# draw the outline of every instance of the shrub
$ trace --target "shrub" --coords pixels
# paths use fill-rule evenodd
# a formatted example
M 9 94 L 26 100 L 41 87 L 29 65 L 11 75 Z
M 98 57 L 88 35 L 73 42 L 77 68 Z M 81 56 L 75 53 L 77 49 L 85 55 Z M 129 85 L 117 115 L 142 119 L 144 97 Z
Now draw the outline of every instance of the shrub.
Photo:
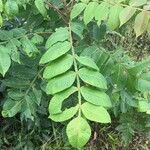
M 106 34 L 115 34 L 123 39 L 125 25 L 131 23 L 137 39 L 142 34 L 149 34 L 150 20 L 150 2 L 146 0 L 79 0 L 74 1 L 48 0 L 26 0 L 22 1 L 8 0 L 6 1 L 0 0 L 0 23 L 1 27 L 0 34 L 0 78 L 2 98 L 1 104 L 3 117 L 14 117 L 19 114 L 21 121 L 31 122 L 38 126 L 40 121 L 45 117 L 49 118 L 49 122 L 64 122 L 69 143 L 77 149 L 81 149 L 89 140 L 93 131 L 90 125 L 93 122 L 104 124 L 110 123 L 115 117 L 120 118 L 120 124 L 117 128 L 122 134 L 123 139 L 127 144 L 136 130 L 145 130 L 149 129 L 150 100 L 150 74 L 149 70 L 150 64 L 150 58 L 148 57 L 144 60 L 140 62 L 136 62 L 126 54 L 121 45 L 111 49 L 110 51 L 104 43 L 107 38 Z M 141 116 L 142 123 L 132 119 L 132 115 L 137 116 Z M 142 127 L 137 126 L 141 123 Z

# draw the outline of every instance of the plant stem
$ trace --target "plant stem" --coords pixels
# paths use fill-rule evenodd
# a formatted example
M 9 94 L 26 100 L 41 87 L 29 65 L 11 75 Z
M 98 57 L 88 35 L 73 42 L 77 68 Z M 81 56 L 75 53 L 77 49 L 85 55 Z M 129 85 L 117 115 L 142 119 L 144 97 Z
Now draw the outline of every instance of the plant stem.
M 77 66 L 76 56 L 73 44 L 72 33 L 71 28 L 71 24 L 69 21 L 69 25 L 70 39 L 71 47 L 72 55 L 74 59 L 74 69 L 76 73 L 76 77 L 78 92 L 78 96 L 79 110 L 79 116 L 81 116 L 81 105 L 82 105 L 81 101 L 81 97 L 80 88 L 81 88 L 79 76 L 78 71 L 79 73 L 78 64 Z

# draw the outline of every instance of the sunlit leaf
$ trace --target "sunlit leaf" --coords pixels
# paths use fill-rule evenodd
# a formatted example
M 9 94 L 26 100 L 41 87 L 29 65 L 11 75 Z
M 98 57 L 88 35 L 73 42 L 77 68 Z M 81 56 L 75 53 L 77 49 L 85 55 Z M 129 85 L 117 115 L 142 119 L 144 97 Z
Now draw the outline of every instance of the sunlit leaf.
M 110 115 L 109 114 L 105 108 L 101 106 L 97 106 L 89 103 L 87 102 L 83 104 L 82 105 L 82 111 L 85 117 L 89 120 L 101 123 L 110 123 L 111 121 Z
M 79 15 L 80 15 L 81 12 L 85 9 L 86 5 L 85 3 L 79 3 L 75 4 L 71 12 L 71 19 L 73 19 L 77 17 Z
M 45 17 L 47 16 L 47 9 L 46 11 L 44 0 L 35 0 L 35 4 L 40 13 Z
M 134 28 L 136 35 L 137 38 L 139 36 L 147 30 L 148 25 L 150 18 L 150 12 L 146 11 L 143 11 L 141 12 L 136 16 L 134 24 Z
M 43 76 L 45 79 L 50 79 L 56 76 L 66 72 L 66 71 L 70 69 L 73 64 L 73 57 L 70 55 L 65 55 L 67 56 L 63 56 L 62 58 L 57 59 L 57 60 L 50 63 L 51 64 L 47 66 L 44 71 Z
M 130 20 L 131 17 L 135 14 L 136 10 L 135 8 L 128 6 L 129 7 L 125 7 L 121 12 L 119 16 L 120 20 L 120 26 L 121 26 L 126 23 L 126 22 Z
M 80 77 L 84 82 L 96 87 L 102 89 L 107 89 L 107 84 L 105 79 L 103 75 L 96 71 L 91 70 L 86 68 L 83 68 L 79 70 L 79 75 Z
M 78 117 L 70 121 L 68 125 L 67 124 L 67 128 L 66 130 L 69 141 L 72 146 L 76 148 L 80 149 L 87 143 L 90 138 L 91 134 L 91 129 L 87 121 L 81 117 Z
M 96 2 L 90 2 L 87 6 L 84 12 L 84 23 L 87 24 L 91 21 L 92 21 L 92 20 L 94 17 L 95 11 L 98 5 L 98 3 Z
M 104 92 L 88 87 L 81 87 L 81 93 L 85 100 L 95 105 L 107 107 L 111 107 L 112 106 L 109 96 Z
M 50 101 L 49 106 L 49 113 L 52 114 L 57 114 L 62 112 L 62 104 L 65 99 L 66 99 L 72 94 L 77 91 L 77 88 L 75 87 L 70 87 L 70 88 L 66 90 L 61 92 L 54 95 Z
M 63 43 L 59 42 L 57 43 L 48 49 L 44 55 L 42 57 L 40 61 L 40 64 L 44 64 L 54 60 L 58 58 L 66 53 L 71 49 L 71 45 L 70 42 L 64 41 L 66 42 L 61 42 Z
M 62 91 L 70 87 L 74 83 L 76 75 L 75 72 L 71 71 L 68 72 L 62 75 L 57 77 L 50 80 L 49 81 L 46 88 L 47 94 L 54 94 Z
M 56 122 L 61 122 L 71 119 L 77 112 L 79 107 L 77 104 L 77 106 L 69 108 L 70 109 L 65 109 L 62 113 L 56 114 L 50 114 L 49 118 Z

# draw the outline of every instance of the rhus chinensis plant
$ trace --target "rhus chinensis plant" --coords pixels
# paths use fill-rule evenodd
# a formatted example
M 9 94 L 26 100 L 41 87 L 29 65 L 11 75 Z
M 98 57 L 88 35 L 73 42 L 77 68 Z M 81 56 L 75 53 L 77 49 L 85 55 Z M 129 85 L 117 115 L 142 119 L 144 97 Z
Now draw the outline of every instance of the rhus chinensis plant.
M 48 95 L 47 101 L 49 101 L 48 112 L 49 110 L 49 119 L 55 122 L 66 122 L 66 133 L 70 144 L 77 149 L 82 149 L 89 140 L 91 136 L 92 130 L 90 126 L 90 122 L 107 123 L 111 123 L 111 118 L 108 111 L 110 110 L 115 112 L 116 104 L 122 113 L 129 111 L 127 107 L 132 107 L 138 111 L 150 114 L 150 74 L 149 70 L 150 62 L 149 58 L 137 64 L 127 57 L 122 57 L 122 53 L 121 49 L 112 54 L 107 52 L 101 48 L 102 39 L 107 32 L 119 32 L 128 22 L 132 23 L 137 38 L 145 32 L 150 33 L 150 1 L 146 0 L 78 0 L 74 1 L 58 0 L 0 0 L 0 24 L 1 28 L 0 33 L 0 71 L 2 84 L 7 89 L 7 93 L 4 99 L 2 113 L 3 117 L 12 117 L 19 113 L 22 119 L 30 119 L 34 121 L 37 116 L 38 108 L 40 107 L 44 93 Z

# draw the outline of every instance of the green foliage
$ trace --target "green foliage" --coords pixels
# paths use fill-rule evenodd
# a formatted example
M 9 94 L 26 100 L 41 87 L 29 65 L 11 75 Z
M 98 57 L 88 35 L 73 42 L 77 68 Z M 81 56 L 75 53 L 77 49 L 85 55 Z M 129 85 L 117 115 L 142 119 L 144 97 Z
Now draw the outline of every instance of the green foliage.
M 6 48 L 1 46 L 0 49 L 0 59 L 1 57 L 0 64 L 0 72 L 4 77 L 5 74 L 8 70 L 11 64 L 11 62 L 9 54 L 7 53 L 7 49 Z
M 125 0 L 117 1 L 113 0 L 111 1 L 107 0 L 105 1 L 86 1 L 88 2 L 81 1 L 81 2 L 76 4 L 71 13 L 71 18 L 73 19 L 81 14 L 81 13 L 84 9 L 83 15 L 83 19 L 85 24 L 87 24 L 95 19 L 96 20 L 98 25 L 100 25 L 102 21 L 106 21 L 110 30 L 114 30 L 118 28 L 120 25 L 120 27 L 129 21 L 133 16 L 137 16 L 135 17 L 134 26 L 134 30 L 136 34 L 136 37 L 140 36 L 140 35 L 148 30 L 149 23 L 150 17 L 149 7 L 149 3 L 147 0 L 141 1 L 143 0 L 137 0 L 139 1 L 134 0 L 124 1 Z M 84 4 L 86 3 L 87 5 Z
M 9 117 L 16 122 L 21 122 L 21 128 L 25 125 L 25 131 L 21 130 L 21 135 L 18 136 L 20 141 L 25 140 L 18 146 L 12 146 L 11 149 L 29 149 L 24 146 L 29 145 L 30 149 L 35 149 L 28 137 L 32 137 L 32 133 L 37 130 L 41 132 L 37 137 L 39 142 L 44 136 L 47 141 L 52 138 L 57 139 L 57 132 L 54 125 L 58 125 L 60 129 L 64 126 L 62 133 L 65 142 L 67 137 L 70 145 L 78 149 L 82 149 L 96 132 L 92 124 L 97 124 L 103 126 L 120 118 L 120 122 L 117 129 L 121 134 L 123 140 L 127 145 L 136 131 L 147 130 L 149 124 L 150 104 L 150 58 L 148 57 L 139 63 L 135 61 L 122 49 L 122 45 L 117 46 L 112 43 L 111 50 L 109 50 L 107 34 L 116 35 L 122 38 L 124 33 L 125 25 L 130 22 L 134 29 L 137 39 L 141 34 L 145 33 L 149 30 L 150 20 L 149 2 L 145 0 L 103 0 L 99 1 L 95 0 L 79 0 L 75 2 L 60 1 L 26 0 L 0 0 L 0 96 L 1 100 L 0 107 L 2 118 L 8 120 Z M 141 116 L 141 121 L 131 120 L 134 114 L 136 117 Z M 21 136 L 23 132 L 27 133 L 24 140 Z M 29 140 L 28 144 L 25 143 Z
M 54 45 L 48 43 L 56 43 L 53 41 L 57 41 L 58 40 L 54 38 L 57 38 L 58 31 L 57 29 L 55 33 L 53 33 L 46 43 L 46 48 L 48 46 L 47 45 L 51 45 L 48 50 L 43 56 L 41 59 L 40 63 L 50 63 L 50 65 L 57 64 L 58 60 L 61 66 L 62 70 L 54 70 L 52 74 L 51 75 L 51 71 L 47 66 L 45 70 L 43 75 L 45 78 L 45 72 L 47 72 L 47 80 L 48 78 L 46 89 L 47 94 L 49 94 L 54 95 L 50 102 L 49 106 L 50 118 L 56 122 L 60 122 L 65 121 L 71 118 L 78 112 L 78 115 L 79 121 L 82 120 L 81 116 L 81 112 L 82 110 L 83 114 L 87 119 L 98 122 L 105 123 L 111 122 L 110 116 L 109 115 L 106 109 L 102 107 L 106 105 L 106 106 L 110 107 L 111 103 L 109 97 L 104 92 L 99 93 L 101 89 L 107 89 L 107 86 L 106 81 L 102 74 L 101 75 L 98 71 L 98 67 L 93 60 L 88 57 L 80 57 L 76 55 L 75 54 L 74 48 L 72 44 L 73 44 L 71 31 L 71 25 L 68 29 L 68 32 L 70 32 L 70 37 L 66 38 L 60 34 L 59 41 L 63 41 L 62 42 L 58 42 Z M 90 85 L 94 86 L 98 89 L 94 92 L 102 94 L 100 96 L 109 104 L 105 104 L 105 102 L 100 103 L 98 104 L 103 106 L 100 106 L 95 106 L 91 104 L 85 103 L 82 104 L 81 93 L 87 92 L 87 88 L 85 87 L 84 91 L 79 89 L 81 89 L 81 85 L 80 80 L 81 80 L 85 83 L 89 83 L 89 90 L 91 89 Z M 73 93 L 75 92 L 73 85 L 75 81 L 76 79 L 76 87 L 78 94 L 78 100 L 76 106 L 72 106 L 69 108 L 65 109 L 62 106 L 62 102 L 67 98 Z M 70 55 L 70 56 L 71 64 L 68 60 L 68 68 L 65 62 L 64 64 L 63 62 L 64 59 L 69 56 L 68 54 L 65 54 L 70 50 L 72 56 Z M 87 113 L 90 109 L 92 110 L 97 107 L 95 114 L 92 115 Z M 77 148 L 81 147 L 79 142 L 78 139 L 74 139 L 78 141 L 76 145 L 72 143 L 72 146 L 74 146 Z M 95 118 L 96 113 L 102 114 L 105 116 L 99 116 Z M 79 69 L 79 64 L 86 66 Z M 73 71 L 68 71 L 72 69 L 71 65 L 74 67 Z M 62 28 L 58 30 L 61 31 L 61 29 L 64 30 L 67 28 Z M 73 123 L 69 122 L 68 126 Z M 67 132 L 68 137 L 69 137 L 69 133 Z M 64 109 L 64 111 L 61 111 L 61 109 Z M 66 41 L 67 39 L 71 41 Z M 75 136 L 74 138 L 79 138 Z M 51 52 L 51 55 L 48 53 Z M 53 69 L 58 69 L 56 68 L 58 67 L 54 68 Z M 84 134 L 84 130 L 83 133 L 81 134 Z M 83 123 L 78 123 L 81 124 Z
M 47 11 L 45 7 L 45 4 L 43 0 L 35 0 L 35 4 L 40 13 L 45 17 L 47 16 Z

